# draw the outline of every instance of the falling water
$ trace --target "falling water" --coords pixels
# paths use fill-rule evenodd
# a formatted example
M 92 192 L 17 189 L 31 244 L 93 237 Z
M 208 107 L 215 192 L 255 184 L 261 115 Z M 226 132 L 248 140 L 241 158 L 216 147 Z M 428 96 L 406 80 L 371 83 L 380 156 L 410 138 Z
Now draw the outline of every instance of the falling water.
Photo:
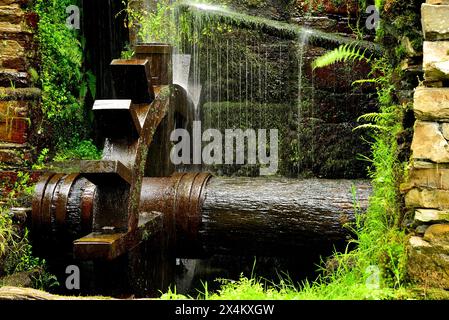
M 174 59 L 175 83 L 187 88 L 195 107 L 195 120 L 203 120 L 203 129 L 219 129 L 223 134 L 225 129 L 278 129 L 282 134 L 280 144 L 282 166 L 285 165 L 279 174 L 298 177 L 315 171 L 314 160 L 318 139 L 315 135 L 317 123 L 314 108 L 314 75 L 306 79 L 305 70 L 309 63 L 307 54 L 309 45 L 324 48 L 331 47 L 349 40 L 335 35 L 234 12 L 223 7 L 207 4 L 189 3 L 180 8 L 180 14 L 186 14 L 189 28 L 181 31 L 191 33 L 184 39 L 180 56 Z M 226 166 L 209 168 L 226 174 L 251 175 L 255 173 L 249 165 L 240 169 Z M 231 28 L 231 32 L 222 31 L 223 26 Z M 271 105 L 276 109 L 270 110 Z M 190 59 L 190 65 L 186 62 Z
M 189 81 L 190 67 L 192 56 L 188 54 L 183 54 L 179 53 L 178 49 L 175 48 L 176 51 L 173 55 L 173 83 L 178 85 L 182 87 L 189 92 Z
M 303 92 L 303 78 L 304 56 L 306 52 L 307 45 L 310 34 L 309 30 L 306 30 L 300 34 L 298 45 L 298 90 L 297 113 L 297 135 L 298 135 L 297 139 L 298 147 L 297 151 L 298 161 L 297 167 L 298 173 L 298 178 L 301 171 L 301 163 L 300 159 L 301 147 L 301 132 L 302 114 Z

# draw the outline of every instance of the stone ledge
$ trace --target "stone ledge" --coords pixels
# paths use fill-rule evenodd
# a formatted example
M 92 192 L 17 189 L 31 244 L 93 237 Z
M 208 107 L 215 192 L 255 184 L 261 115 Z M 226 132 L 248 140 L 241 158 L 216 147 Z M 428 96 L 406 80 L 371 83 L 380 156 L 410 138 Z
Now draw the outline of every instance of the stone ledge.
M 449 23 L 448 19 L 449 15 L 449 5 L 442 5 L 422 4 L 421 10 L 423 31 L 425 40 L 449 40 Z
M 0 163 L 8 165 L 12 165 L 18 168 L 25 165 L 26 161 L 30 161 L 31 159 L 31 153 L 26 150 L 22 151 L 13 150 L 5 149 L 0 149 Z
M 438 210 L 449 210 L 449 190 L 430 189 L 426 189 L 414 188 L 406 193 L 405 198 L 405 204 L 407 208 L 424 208 Z
M 431 88 L 419 87 L 415 89 L 414 100 L 414 112 L 417 119 L 422 120 L 449 120 L 449 88 Z
M 449 41 L 440 41 L 434 42 L 428 41 L 424 41 L 423 50 L 423 68 L 426 81 L 430 82 L 434 82 L 449 79 Z
M 427 0 L 426 2 L 427 4 L 436 5 L 449 5 L 449 0 Z
M 7 5 L 15 4 L 24 5 L 29 3 L 31 1 L 29 0 L 0 0 L 0 6 Z
M 425 160 L 416 159 L 412 159 L 412 166 L 410 166 L 414 169 L 434 169 L 438 170 L 443 169 L 449 169 L 449 163 L 440 163 L 442 164 L 437 163 L 433 163 Z
M 11 87 L 11 83 L 17 88 L 24 88 L 29 87 L 30 83 L 29 82 L 29 76 L 27 72 L 21 72 L 14 69 L 8 69 L 0 68 L 0 87 Z
M 8 6 L 0 6 L 0 21 L 3 22 L 8 22 L 12 23 L 17 24 L 21 23 L 24 16 L 24 12 L 23 11 L 18 4 L 12 4 Z
M 25 24 L 13 24 L 9 22 L 1 22 L 0 20 L 0 34 L 15 34 L 19 33 L 28 34 L 33 34 L 32 30 L 24 25 Z
M 432 223 L 449 222 L 449 211 L 443 211 L 431 209 L 417 209 L 415 212 L 415 221 L 419 222 L 420 223 Z
M 449 168 L 440 168 L 436 167 L 432 168 L 421 168 L 411 167 L 409 174 L 408 182 L 401 185 L 401 190 L 404 192 L 408 191 L 413 188 L 438 189 L 445 190 L 449 190 Z
M 439 123 L 433 122 L 416 121 L 415 126 L 415 131 L 412 143 L 411 149 L 413 153 L 413 159 L 421 160 L 425 159 L 435 163 L 449 163 L 449 144 L 443 135 L 441 126 Z
M 40 99 L 42 93 L 40 89 L 36 88 L 18 88 L 4 87 L 0 87 L 0 101 L 12 101 L 19 100 L 32 101 L 36 101 Z

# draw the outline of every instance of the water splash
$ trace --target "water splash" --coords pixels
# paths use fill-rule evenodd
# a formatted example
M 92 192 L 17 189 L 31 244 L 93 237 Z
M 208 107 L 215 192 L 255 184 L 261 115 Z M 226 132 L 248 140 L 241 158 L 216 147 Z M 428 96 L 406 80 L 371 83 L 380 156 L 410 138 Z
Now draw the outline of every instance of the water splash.
M 187 91 L 189 91 L 189 83 L 190 67 L 192 56 L 187 54 L 181 54 L 177 53 L 173 55 L 173 83 L 178 85 L 182 87 Z

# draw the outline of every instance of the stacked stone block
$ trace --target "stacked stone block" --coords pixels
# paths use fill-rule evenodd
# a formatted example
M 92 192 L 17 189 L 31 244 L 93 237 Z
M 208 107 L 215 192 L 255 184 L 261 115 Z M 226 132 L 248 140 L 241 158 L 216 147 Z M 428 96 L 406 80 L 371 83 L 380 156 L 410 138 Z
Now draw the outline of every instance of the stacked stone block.
M 424 38 L 423 59 L 424 83 L 415 90 L 414 101 L 414 111 L 416 118 L 415 129 L 412 147 L 412 156 L 408 180 L 403 186 L 406 207 L 414 213 L 414 219 L 415 233 L 410 237 L 408 251 L 409 255 L 408 268 L 409 275 L 413 281 L 422 285 L 436 288 L 449 289 L 449 80 L 449 0 L 428 0 L 422 7 L 422 21 Z
M 30 159 L 31 147 L 28 143 L 32 109 L 37 107 L 40 97 L 40 90 L 33 88 L 30 73 L 31 68 L 37 69 L 36 64 L 36 54 L 37 50 L 33 35 L 37 21 L 36 16 L 27 10 L 29 0 L 0 0 L 0 165 L 0 179 L 11 175 L 11 172 L 22 168 L 26 161 Z

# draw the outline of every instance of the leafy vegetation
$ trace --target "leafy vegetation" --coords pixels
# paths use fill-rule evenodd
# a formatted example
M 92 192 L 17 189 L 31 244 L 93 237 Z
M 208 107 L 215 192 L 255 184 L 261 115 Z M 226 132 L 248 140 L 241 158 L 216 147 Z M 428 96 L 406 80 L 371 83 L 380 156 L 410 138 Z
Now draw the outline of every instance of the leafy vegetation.
M 139 1 L 133 0 L 128 1 L 123 1 L 126 7 L 129 27 L 134 26 L 139 26 L 137 33 L 139 40 L 146 43 L 158 42 L 163 43 L 173 43 L 174 37 L 177 34 L 173 16 L 174 14 L 174 6 L 170 0 L 165 0 L 157 1 L 155 9 L 148 8 Z
M 49 149 L 51 154 L 58 153 L 73 154 L 73 146 L 78 144 L 85 145 L 85 140 L 89 140 L 91 124 L 89 112 L 85 106 L 86 99 L 94 99 L 96 94 L 96 80 L 94 75 L 84 68 L 85 57 L 84 53 L 85 47 L 85 41 L 81 34 L 78 30 L 69 29 L 66 25 L 66 8 L 71 5 L 79 5 L 79 1 L 65 0 L 35 0 L 33 9 L 39 16 L 37 35 L 39 46 L 40 69 L 35 72 L 38 84 L 42 90 L 42 121 L 38 129 L 39 136 L 44 138 L 42 143 Z M 73 136 L 78 137 L 75 142 Z
M 97 160 L 101 159 L 102 154 L 101 153 L 93 142 L 92 140 L 86 140 L 80 141 L 77 139 L 73 139 L 66 144 L 61 150 L 57 152 L 53 160 L 57 162 L 61 162 L 69 160 Z
M 39 69 L 29 69 L 33 84 L 42 88 L 41 115 L 34 119 L 38 138 L 38 155 L 36 161 L 30 166 L 35 170 L 45 169 L 45 163 L 53 157 L 57 160 L 99 158 L 99 151 L 90 139 L 90 116 L 85 107 L 87 99 L 94 99 L 96 92 L 96 80 L 93 74 L 84 68 L 85 57 L 84 52 L 85 42 L 79 31 L 70 29 L 66 25 L 67 14 L 65 9 L 71 5 L 79 5 L 79 1 L 65 0 L 34 0 L 32 4 L 32 10 L 38 14 L 39 18 L 36 36 L 39 46 Z M 29 173 L 18 172 L 16 181 L 10 186 L 4 181 L 1 189 L 5 200 L 0 206 L 0 276 L 6 276 L 22 272 L 29 272 L 34 288 L 47 289 L 57 284 L 56 278 L 47 272 L 45 260 L 33 256 L 27 228 L 10 214 L 11 208 L 22 205 L 22 201 L 27 203 L 34 189 Z M 5 114 L 4 117 L 11 118 L 15 115 Z M 5 190 L 10 190 L 5 196 Z
M 10 188 L 11 190 L 6 197 L 5 202 L 0 207 L 0 276 L 6 276 L 21 272 L 26 272 L 30 273 L 31 282 L 33 287 L 37 289 L 48 289 L 58 284 L 55 276 L 47 272 L 46 261 L 37 257 L 33 256 L 31 243 L 30 245 L 28 230 L 15 221 L 13 217 L 10 213 L 10 208 L 17 206 L 21 197 L 30 197 L 34 189 L 28 173 L 19 172 L 16 181 L 11 187 L 3 185 L 2 189 Z M 3 284 L 0 278 L 0 286 Z

